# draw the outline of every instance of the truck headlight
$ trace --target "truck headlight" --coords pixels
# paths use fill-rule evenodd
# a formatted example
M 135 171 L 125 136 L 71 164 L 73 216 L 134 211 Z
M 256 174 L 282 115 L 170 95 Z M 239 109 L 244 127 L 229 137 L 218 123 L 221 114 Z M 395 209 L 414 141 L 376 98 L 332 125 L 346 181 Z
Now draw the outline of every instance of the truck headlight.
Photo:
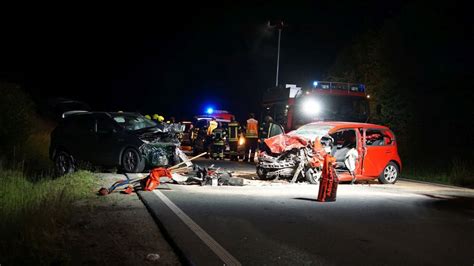
M 307 115 L 316 115 L 320 113 L 322 108 L 321 103 L 318 101 L 314 99 L 310 98 L 306 99 L 305 99 L 302 104 L 302 111 Z
M 238 145 L 244 145 L 245 143 L 245 138 L 244 137 L 240 137 L 238 143 Z

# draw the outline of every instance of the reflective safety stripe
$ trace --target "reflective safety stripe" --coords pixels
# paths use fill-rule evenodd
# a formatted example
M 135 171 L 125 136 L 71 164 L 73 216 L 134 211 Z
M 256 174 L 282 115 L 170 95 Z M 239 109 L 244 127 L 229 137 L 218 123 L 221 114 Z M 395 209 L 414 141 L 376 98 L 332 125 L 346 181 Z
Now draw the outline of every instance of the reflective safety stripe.
M 228 140 L 231 141 L 238 141 L 238 123 L 237 126 L 229 124 L 228 133 L 229 135 Z

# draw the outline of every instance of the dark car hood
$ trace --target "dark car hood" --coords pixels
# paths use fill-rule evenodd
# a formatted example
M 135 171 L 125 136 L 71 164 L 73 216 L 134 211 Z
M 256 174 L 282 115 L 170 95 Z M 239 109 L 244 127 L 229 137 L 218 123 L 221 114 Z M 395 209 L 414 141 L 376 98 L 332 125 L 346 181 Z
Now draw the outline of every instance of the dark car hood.
M 142 140 L 153 141 L 157 139 L 164 133 L 160 128 L 154 127 L 149 127 L 151 128 L 146 128 L 138 130 L 132 131 L 129 132 Z

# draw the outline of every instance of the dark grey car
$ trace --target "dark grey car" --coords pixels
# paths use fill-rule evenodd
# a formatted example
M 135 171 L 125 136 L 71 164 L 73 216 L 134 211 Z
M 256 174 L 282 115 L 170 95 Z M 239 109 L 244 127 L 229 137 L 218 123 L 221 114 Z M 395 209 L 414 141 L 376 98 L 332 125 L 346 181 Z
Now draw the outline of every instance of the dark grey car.
M 157 131 L 160 131 L 158 126 L 154 121 L 150 120 L 139 114 L 132 113 L 94 112 L 82 112 L 69 115 L 62 120 L 57 127 L 51 134 L 50 157 L 55 163 L 55 167 L 59 175 L 62 175 L 74 171 L 78 161 L 84 161 L 89 162 L 94 165 L 113 167 L 117 167 L 126 172 L 140 172 L 144 170 L 145 166 L 145 157 L 140 153 L 140 148 L 144 143 L 153 138 Z

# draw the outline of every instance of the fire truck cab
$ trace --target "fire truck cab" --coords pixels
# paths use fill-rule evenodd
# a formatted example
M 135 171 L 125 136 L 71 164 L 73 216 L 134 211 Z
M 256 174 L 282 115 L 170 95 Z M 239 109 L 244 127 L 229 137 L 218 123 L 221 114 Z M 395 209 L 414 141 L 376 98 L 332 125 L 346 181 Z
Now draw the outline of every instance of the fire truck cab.
M 370 113 L 369 108 L 369 97 L 366 93 L 365 86 L 362 84 L 338 82 L 316 81 L 311 86 L 304 88 L 300 88 L 295 85 L 288 84 L 284 87 L 270 88 L 264 93 L 262 105 L 262 116 L 268 115 L 272 116 L 275 122 L 285 126 L 286 131 L 290 131 L 310 122 L 325 121 L 368 122 Z

